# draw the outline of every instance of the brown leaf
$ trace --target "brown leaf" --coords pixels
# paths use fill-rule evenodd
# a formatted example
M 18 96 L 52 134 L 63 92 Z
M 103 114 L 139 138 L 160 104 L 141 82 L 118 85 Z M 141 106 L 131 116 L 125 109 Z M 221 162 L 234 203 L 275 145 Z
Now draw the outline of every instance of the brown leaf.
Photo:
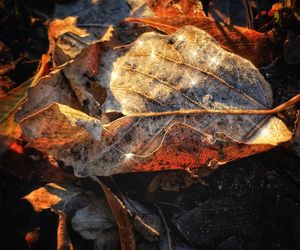
M 147 4 L 156 15 L 156 16 L 163 17 L 175 17 L 179 15 L 185 16 L 196 17 L 196 16 L 200 17 L 205 16 L 202 5 L 201 1 L 195 0 L 177 0 L 173 1 L 167 0 L 147 0 Z
M 90 34 L 84 29 L 79 28 L 76 26 L 77 18 L 78 17 L 70 16 L 62 20 L 63 19 L 56 19 L 51 22 L 50 22 L 48 30 L 48 37 L 50 45 L 49 50 L 49 51 L 53 52 L 54 51 L 55 43 L 56 39 L 57 39 L 62 35 L 69 32 L 74 34 L 80 37 L 86 37 Z
M 143 34 L 134 44 L 125 56 L 121 57 L 115 62 L 110 85 L 111 94 L 104 105 L 105 110 L 112 110 L 112 103 L 119 107 L 116 111 L 126 116 L 101 126 L 99 121 L 60 104 L 55 104 L 22 121 L 22 128 L 31 145 L 60 159 L 67 165 L 72 165 L 77 176 L 111 175 L 118 173 L 136 171 L 153 171 L 165 169 L 188 169 L 203 166 L 214 168 L 221 164 L 269 149 L 291 138 L 291 133 L 280 119 L 269 115 L 284 110 L 288 105 L 272 110 L 272 94 L 270 86 L 259 72 L 249 61 L 222 49 L 215 40 L 205 32 L 191 26 L 186 26 L 171 36 L 167 36 L 152 32 Z M 99 124 L 99 127 L 83 126 L 75 126 L 73 114 L 84 124 Z M 287 104 L 291 105 L 300 100 L 299 96 Z M 97 133 L 97 141 L 93 133 Z
M 104 247 L 105 244 L 112 245 L 117 245 L 118 240 L 116 224 L 113 216 L 107 203 L 106 199 L 90 191 L 71 185 L 63 184 L 60 186 L 54 183 L 48 183 L 47 185 L 32 192 L 23 198 L 30 202 L 35 210 L 35 211 L 39 212 L 45 209 L 51 209 L 60 216 L 59 220 L 58 235 L 58 245 L 62 250 L 65 247 L 71 247 L 66 230 L 66 218 L 75 231 L 79 233 L 84 239 L 90 240 L 94 240 L 96 244 L 100 245 L 96 240 L 101 240 Z
M 94 43 L 102 40 L 107 40 L 112 32 L 112 27 L 116 25 L 126 17 L 129 16 L 130 9 L 126 1 L 120 0 L 113 0 L 107 1 L 97 0 L 93 1 L 87 0 L 82 0 L 80 1 L 74 1 L 62 3 L 57 3 L 55 6 L 53 16 L 59 19 L 67 18 L 71 16 L 76 16 L 78 29 L 79 28 L 86 30 L 89 35 L 84 37 L 80 37 L 70 33 L 66 33 L 62 35 L 56 40 L 55 47 L 52 48 L 53 56 L 56 65 L 61 65 L 74 58 L 81 52 L 81 50 Z
M 217 40 L 220 45 L 225 49 L 229 51 L 237 54 L 251 61 L 255 65 L 259 67 L 260 66 L 266 65 L 272 62 L 278 53 L 278 47 L 274 32 L 262 33 L 249 29 L 237 26 L 234 26 L 218 23 L 207 17 L 187 17 L 179 16 L 177 17 L 172 17 L 136 18 L 126 18 L 125 22 L 138 22 L 157 29 L 166 33 L 170 34 L 187 25 L 192 25 L 205 31 Z
M 117 242 L 111 244 L 115 245 L 118 241 L 118 237 L 117 226 L 115 222 L 115 219 L 107 202 L 106 199 L 101 197 L 101 199 L 96 199 L 87 206 L 77 210 L 72 219 L 71 222 L 73 229 L 81 235 L 84 239 L 91 240 L 96 240 L 100 238 L 102 239 L 103 243 L 107 241 L 117 240 Z
M 34 87 L 28 89 L 28 99 L 22 107 L 22 108 L 16 115 L 16 120 L 19 122 L 26 117 L 30 116 L 41 109 L 45 108 L 54 102 L 59 102 L 70 106 L 75 108 L 80 109 L 80 105 L 77 100 L 74 93 L 73 94 L 72 89 L 66 80 L 64 76 L 62 71 L 60 69 L 52 71 L 50 74 L 41 78 Z
M 15 139 L 19 138 L 21 134 L 21 130 L 18 123 L 15 120 L 15 115 L 18 110 L 22 104 L 26 101 L 27 97 L 27 91 L 30 86 L 34 86 L 39 79 L 47 72 L 47 65 L 49 57 L 46 55 L 42 55 L 41 62 L 37 74 L 32 78 L 31 78 L 16 88 L 12 90 L 5 95 L 0 97 L 0 138 L 3 143 L 0 146 L 0 154 L 4 152 L 15 140 Z
M 19 121 L 50 105 L 54 102 L 58 102 L 70 106 L 70 107 L 83 110 L 87 113 L 96 117 L 99 117 L 100 109 L 100 103 L 103 103 L 103 97 L 105 93 L 97 83 L 91 79 L 95 78 L 98 73 L 101 51 L 99 43 L 95 43 L 85 48 L 71 61 L 62 66 L 56 68 L 46 76 L 42 78 L 37 82 L 37 86 L 32 87 L 28 91 L 28 101 L 23 106 L 22 110 L 19 111 L 16 116 L 17 121 Z
M 118 226 L 121 245 L 122 250 L 132 250 L 136 249 L 135 241 L 135 237 L 132 224 L 129 213 L 121 201 L 112 192 L 106 185 L 97 179 L 98 183 L 101 185 L 103 192 L 104 192 L 107 199 L 109 205 L 116 220 Z

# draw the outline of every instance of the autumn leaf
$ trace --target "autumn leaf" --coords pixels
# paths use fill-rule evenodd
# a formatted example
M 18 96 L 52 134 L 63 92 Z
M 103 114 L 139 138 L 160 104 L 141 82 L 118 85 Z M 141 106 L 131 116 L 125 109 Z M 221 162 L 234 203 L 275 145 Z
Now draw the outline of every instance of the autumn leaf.
M 147 0 L 147 4 L 156 15 L 162 17 L 175 17 L 179 15 L 185 16 L 196 17 L 200 17 L 205 16 L 203 9 L 203 7 L 201 1 L 195 0 L 177 0 L 173 1 L 167 0 L 159 0 L 161 1 L 153 0 Z
M 76 25 L 77 17 L 73 17 L 71 16 L 64 19 L 65 20 L 56 19 L 52 21 L 49 25 L 48 31 L 49 39 L 50 41 L 54 39 L 56 39 L 60 36 L 68 32 L 70 32 L 80 37 L 85 37 L 89 35 L 86 30 L 79 28 Z
M 94 118 L 61 104 L 55 103 L 23 120 L 21 124 L 24 134 L 33 147 L 53 155 L 67 165 L 72 165 L 77 176 L 113 175 L 117 173 L 137 171 L 153 171 L 165 169 L 188 169 L 196 167 L 206 166 L 213 168 L 220 164 L 267 150 L 283 142 L 290 140 L 292 134 L 281 120 L 269 114 L 280 112 L 285 106 L 272 110 L 272 92 L 270 86 L 259 72 L 249 61 L 222 49 L 216 41 L 205 32 L 191 26 L 186 26 L 170 36 L 163 35 L 153 32 L 142 34 L 126 54 L 115 62 L 111 75 L 110 92 L 103 108 L 106 112 L 117 111 L 125 116 L 106 125 Z M 289 105 L 294 104 L 299 99 L 299 95 Z
M 77 18 L 78 17 L 71 16 L 62 20 L 60 19 L 56 19 L 51 22 L 50 22 L 48 30 L 49 47 L 49 51 L 53 52 L 54 51 L 55 43 L 56 39 L 57 39 L 62 35 L 69 32 L 80 37 L 86 37 L 90 34 L 84 29 L 82 29 L 76 26 Z
M 283 9 L 283 4 L 281 3 L 275 3 L 277 4 L 273 4 L 271 9 L 268 13 L 269 16 L 273 16 L 275 13 L 276 12 L 281 11 L 279 10 Z
M 164 17 L 142 18 L 132 18 L 130 17 L 125 19 L 126 22 L 135 22 L 142 23 L 148 26 L 155 28 L 168 34 L 170 34 L 187 25 L 192 25 L 205 31 L 217 40 L 224 49 L 237 54 L 249 60 L 258 67 L 266 65 L 272 62 L 278 52 L 278 46 L 274 32 L 272 31 L 265 33 L 257 32 L 257 31 L 241 27 L 218 23 L 211 19 L 206 17 L 192 17 L 178 16 L 176 17 Z
M 63 191 L 67 190 L 53 183 L 49 183 L 46 187 L 42 187 L 32 192 L 24 197 L 24 199 L 25 199 L 31 203 L 33 207 L 36 212 L 40 212 L 45 209 L 48 209 L 58 204 L 62 199 L 58 196 L 48 191 L 48 189 L 54 188 L 55 189 L 59 189 Z
M 15 139 L 19 138 L 21 134 L 21 130 L 18 123 L 15 120 L 15 115 L 18 110 L 22 104 L 26 101 L 27 97 L 27 91 L 29 87 L 34 87 L 38 80 L 41 76 L 47 72 L 47 65 L 49 57 L 47 55 L 43 55 L 41 60 L 40 67 L 36 75 L 25 82 L 5 95 L 0 97 L 0 139 L 4 142 L 0 146 L 0 154 L 8 148 Z
M 72 60 L 62 66 L 57 67 L 48 74 L 40 79 L 37 85 L 28 90 L 28 101 L 24 104 L 22 109 L 15 115 L 18 122 L 28 116 L 30 116 L 41 109 L 46 108 L 54 102 L 62 103 L 76 109 L 81 109 L 90 115 L 97 117 L 99 117 L 100 109 L 100 105 L 103 101 L 103 97 L 104 93 L 96 82 L 92 80 L 98 74 L 101 51 L 100 43 L 95 43 L 85 48 Z
M 62 247 L 67 247 L 71 248 L 71 243 L 67 233 L 67 225 L 72 225 L 73 229 L 81 235 L 85 239 L 95 241 L 101 240 L 103 245 L 118 245 L 118 237 L 116 223 L 105 198 L 101 197 L 97 194 L 85 189 L 79 188 L 70 184 L 66 184 L 58 185 L 54 183 L 49 183 L 44 186 L 33 191 L 24 197 L 22 198 L 30 202 L 36 212 L 40 212 L 46 209 L 50 209 L 59 215 L 59 223 L 57 232 L 58 244 L 62 249 L 66 249 Z
M 0 115 L 1 119 L 0 120 L 0 133 L 2 136 L 6 136 L 14 138 L 18 138 L 20 134 L 20 132 L 18 128 L 17 129 L 17 124 L 14 123 L 14 114 L 17 108 L 21 106 L 21 105 L 25 100 L 28 87 L 31 85 L 32 79 L 30 79 L 18 87 L 14 89 L 6 95 L 0 99 L 0 104 L 1 108 Z
M 133 226 L 130 217 L 130 215 L 123 203 L 120 201 L 118 197 L 114 195 L 110 189 L 103 183 L 97 179 L 97 180 L 101 187 L 105 195 L 109 205 L 115 218 L 118 225 L 120 239 L 121 245 L 122 250 L 132 250 L 136 249 L 135 234 L 134 236 Z
M 53 44 L 50 49 L 52 53 L 54 61 L 56 65 L 61 65 L 71 60 L 81 53 L 82 50 L 90 45 L 99 41 L 104 41 L 110 39 L 114 26 L 116 25 L 122 20 L 129 15 L 130 9 L 126 1 L 120 0 L 113 0 L 107 1 L 97 0 L 93 1 L 87 0 L 82 0 L 80 1 L 76 1 L 60 3 L 56 3 L 54 9 L 53 18 L 63 21 L 68 20 L 73 21 L 69 18 L 76 18 L 77 22 L 72 23 L 71 29 L 72 28 L 76 27 L 76 31 L 86 33 L 86 36 L 80 36 L 70 30 L 70 32 L 60 35 Z M 67 28 L 62 22 L 62 28 Z

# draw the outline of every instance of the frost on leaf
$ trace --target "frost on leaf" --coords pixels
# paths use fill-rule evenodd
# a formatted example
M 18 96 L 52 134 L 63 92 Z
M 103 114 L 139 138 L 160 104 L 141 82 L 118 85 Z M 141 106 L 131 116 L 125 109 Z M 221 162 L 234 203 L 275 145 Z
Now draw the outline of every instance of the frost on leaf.
M 186 26 L 170 36 L 152 32 L 143 34 L 134 44 L 125 55 L 115 62 L 111 75 L 110 92 L 104 105 L 106 111 L 113 111 L 114 106 L 120 108 L 114 111 L 122 112 L 124 116 L 104 126 L 100 142 L 96 140 L 90 130 L 74 127 L 69 120 L 54 129 L 55 120 L 65 114 L 59 103 L 26 119 L 21 124 L 26 137 L 34 147 L 53 155 L 67 164 L 73 166 L 78 176 L 97 175 L 110 175 L 123 172 L 142 171 L 152 171 L 164 169 L 188 169 L 203 166 L 211 167 L 266 150 L 282 142 L 290 140 L 291 133 L 280 119 L 266 115 L 236 115 L 207 113 L 166 115 L 162 112 L 189 110 L 226 110 L 230 109 L 249 110 L 263 110 L 272 108 L 272 92 L 270 86 L 251 62 L 221 48 L 215 40 L 205 32 L 191 26 Z M 59 145 L 61 135 L 69 140 L 67 144 Z M 58 130 L 57 136 L 46 132 L 51 129 Z M 150 112 L 161 114 L 160 116 L 146 114 Z M 52 116 L 47 115 L 51 110 Z M 84 116 L 83 119 L 91 119 Z M 37 127 L 39 132 L 34 131 Z

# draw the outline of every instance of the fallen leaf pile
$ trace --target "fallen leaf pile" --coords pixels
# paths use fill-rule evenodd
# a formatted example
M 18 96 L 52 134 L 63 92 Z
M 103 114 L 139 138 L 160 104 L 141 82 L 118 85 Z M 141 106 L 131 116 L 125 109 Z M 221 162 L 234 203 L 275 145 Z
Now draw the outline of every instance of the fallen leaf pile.
M 37 212 L 50 208 L 59 215 L 58 249 L 73 249 L 71 240 L 68 236 L 68 223 L 84 239 L 93 241 L 95 249 L 106 249 L 105 246 L 118 247 L 119 241 L 122 249 L 136 249 L 136 231 L 150 242 L 154 242 L 160 237 L 164 237 L 164 242 L 171 250 L 170 230 L 159 207 L 160 216 L 132 200 L 115 186 L 115 190 L 102 181 L 106 177 L 122 173 L 147 172 L 166 170 L 186 170 L 201 169 L 209 171 L 229 162 L 266 151 L 283 143 L 291 141 L 294 130 L 276 115 L 300 101 L 300 94 L 274 109 L 272 88 L 257 67 L 271 63 L 278 53 L 278 43 L 274 32 L 262 33 L 243 27 L 222 24 L 205 16 L 201 2 L 196 0 L 162 1 L 151 0 L 143 1 L 91 1 L 83 0 L 55 4 L 54 19 L 49 25 L 48 36 L 50 45 L 48 53 L 53 65 L 49 73 L 45 68 L 45 58 L 36 77 L 30 80 L 0 99 L 0 138 L 6 141 L 21 137 L 28 145 L 52 157 L 66 167 L 72 166 L 76 177 L 90 177 L 100 185 L 106 199 L 81 187 L 51 183 L 34 191 L 25 197 Z M 178 182 L 179 177 L 169 177 L 157 176 L 148 187 L 148 193 L 155 193 L 159 189 L 178 192 L 182 188 L 166 182 L 170 180 Z M 179 231 L 191 242 L 196 242 L 197 238 L 189 237 L 186 228 L 191 216 L 200 217 L 196 210 L 175 219 Z M 200 182 L 185 177 L 183 181 L 185 188 Z M 296 133 L 299 138 L 299 125 Z M 136 22 L 147 27 L 140 27 Z

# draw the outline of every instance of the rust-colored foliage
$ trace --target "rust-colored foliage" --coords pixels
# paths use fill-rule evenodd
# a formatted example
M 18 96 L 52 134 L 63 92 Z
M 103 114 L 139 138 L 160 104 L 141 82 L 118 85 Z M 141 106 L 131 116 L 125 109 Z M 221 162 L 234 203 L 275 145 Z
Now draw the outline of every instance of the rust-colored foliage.
M 258 32 L 247 28 L 222 24 L 216 22 L 210 18 L 206 17 L 191 17 L 187 16 L 167 17 L 161 17 L 148 18 L 128 18 L 124 20 L 127 22 L 138 22 L 157 29 L 166 33 L 169 34 L 173 33 L 182 27 L 188 25 L 192 25 L 205 31 L 217 40 L 224 49 L 237 54 L 249 60 L 258 67 L 266 65 L 273 61 L 278 51 L 278 45 L 276 41 L 275 33 L 272 31 L 265 33 Z
M 198 17 L 204 16 L 204 13 L 202 8 L 202 4 L 197 0 L 147 0 L 147 3 L 153 12 L 158 16 L 170 16 L 175 17 L 179 15 L 191 16 Z

